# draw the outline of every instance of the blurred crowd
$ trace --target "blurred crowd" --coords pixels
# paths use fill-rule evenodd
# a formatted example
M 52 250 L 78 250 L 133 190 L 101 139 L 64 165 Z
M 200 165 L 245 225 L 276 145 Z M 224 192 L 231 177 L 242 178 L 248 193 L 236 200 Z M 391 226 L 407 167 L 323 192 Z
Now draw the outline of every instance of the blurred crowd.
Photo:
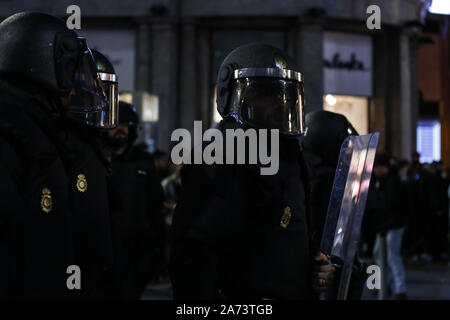
M 398 160 L 386 154 L 380 154 L 376 156 L 363 223 L 360 256 L 379 265 L 384 272 L 389 292 L 399 299 L 406 298 L 405 264 L 424 265 L 439 263 L 449 263 L 449 206 L 450 188 L 449 169 L 443 167 L 442 163 L 420 164 L 420 154 L 416 152 L 412 154 L 411 162 L 404 160 Z
M 427 263 L 434 262 L 447 262 L 449 258 L 449 201 L 450 191 L 449 186 L 450 180 L 449 169 L 443 167 L 441 161 L 428 164 L 422 164 L 418 161 L 420 156 L 416 151 L 412 156 L 411 162 L 404 160 L 398 160 L 386 154 L 378 154 L 375 163 L 363 225 L 361 256 L 371 255 L 376 233 L 385 233 L 389 230 L 405 227 L 402 250 L 402 254 L 407 258 L 414 261 Z

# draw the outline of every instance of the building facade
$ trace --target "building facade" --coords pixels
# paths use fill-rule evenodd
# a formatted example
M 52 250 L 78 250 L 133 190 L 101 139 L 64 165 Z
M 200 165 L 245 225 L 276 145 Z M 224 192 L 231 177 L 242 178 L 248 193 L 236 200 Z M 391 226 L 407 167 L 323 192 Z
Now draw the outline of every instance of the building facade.
M 325 109 L 345 113 L 361 133 L 381 131 L 380 149 L 398 158 L 409 159 L 416 146 L 416 131 L 419 114 L 418 62 L 419 42 L 419 30 L 414 22 L 418 21 L 423 3 L 419 0 L 319 0 L 315 1 L 297 0 L 210 0 L 70 1 L 46 2 L 5 0 L 0 2 L 0 18 L 25 10 L 36 10 L 67 18 L 66 8 L 73 4 L 80 6 L 82 21 L 80 33 L 86 36 L 91 46 L 104 52 L 112 61 L 118 70 L 121 91 L 133 92 L 133 100 L 141 113 L 156 114 L 145 126 L 147 134 L 144 138 L 152 141 L 154 148 L 166 150 L 170 148 L 170 135 L 173 130 L 181 127 L 192 130 L 194 120 L 202 120 L 205 129 L 216 121 L 214 94 L 215 79 L 222 59 L 236 46 L 251 42 L 265 42 L 286 50 L 297 62 L 305 80 L 306 111 Z M 370 30 L 365 23 L 370 15 L 366 9 L 375 3 L 380 9 L 381 29 Z

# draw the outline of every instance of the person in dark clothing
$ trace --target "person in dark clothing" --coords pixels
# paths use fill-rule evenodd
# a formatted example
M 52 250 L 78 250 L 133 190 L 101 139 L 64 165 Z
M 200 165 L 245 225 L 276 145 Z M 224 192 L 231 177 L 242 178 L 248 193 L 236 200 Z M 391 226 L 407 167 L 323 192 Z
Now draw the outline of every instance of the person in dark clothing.
M 431 241 L 432 255 L 433 261 L 438 262 L 447 262 L 449 257 L 448 246 L 448 233 L 449 219 L 448 204 L 449 200 L 448 196 L 449 180 L 447 171 L 442 166 L 437 163 L 433 164 L 435 169 L 433 183 L 434 187 L 435 203 L 436 201 L 435 209 L 432 214 L 431 225 Z
M 370 213 L 376 217 L 376 221 L 375 226 L 378 233 L 405 227 L 408 220 L 408 215 L 410 208 L 409 201 L 411 198 L 411 190 L 407 179 L 404 174 L 404 168 L 393 174 L 389 171 L 389 163 L 385 161 L 388 156 L 380 153 L 376 159 L 374 166 L 374 174 L 369 193 L 369 198 L 367 206 L 367 210 L 373 210 L 377 213 Z
M 374 166 L 373 175 L 369 189 L 368 198 L 366 208 L 366 214 L 371 217 L 377 234 L 373 252 L 376 264 L 382 268 L 382 276 L 386 277 L 386 281 L 392 290 L 394 299 L 406 299 L 406 286 L 404 265 L 401 251 L 402 247 L 402 240 L 405 229 L 409 207 L 405 200 L 410 199 L 410 191 L 408 182 L 401 178 L 399 174 L 389 175 L 389 156 L 385 154 L 381 153 L 376 155 Z M 385 241 L 386 245 L 386 266 L 381 265 L 382 258 L 381 241 Z
M 311 189 L 312 223 L 312 228 L 313 238 L 315 242 L 314 247 L 319 248 L 325 223 L 337 165 L 341 146 L 345 139 L 350 135 L 358 135 L 358 134 L 346 117 L 340 114 L 322 110 L 311 112 L 307 114 L 305 123 L 307 132 L 302 138 L 302 143 L 306 161 L 310 170 L 309 176 Z M 365 267 L 356 258 L 348 295 L 348 299 L 360 299 L 363 287 L 366 277 Z
M 75 134 L 66 134 L 65 147 L 63 152 L 68 159 L 66 166 L 70 185 L 69 192 L 72 214 L 72 221 L 74 253 L 74 264 L 80 267 L 81 273 L 81 289 L 75 292 L 75 297 L 81 299 L 85 298 L 92 299 L 109 299 L 114 297 L 113 272 L 114 267 L 112 233 L 112 224 L 109 205 L 108 180 L 110 165 L 109 155 L 98 132 L 94 132 L 90 129 L 73 124 L 71 132 Z
M 110 296 L 111 290 L 108 271 L 112 264 L 112 253 L 106 183 L 106 171 L 104 158 L 96 143 L 96 135 L 86 125 L 106 128 L 115 125 L 111 122 L 97 121 L 111 111 L 103 90 L 102 83 L 97 79 L 95 63 L 85 40 L 66 28 L 65 22 L 55 17 L 41 13 L 26 12 L 13 15 L 0 23 L 0 177 L 1 181 L 0 216 L 0 298 L 30 299 L 104 298 Z M 81 272 L 78 276 L 81 283 L 69 281 L 71 266 L 78 266 Z
M 55 144 L 46 133 L 51 131 L 56 142 L 57 135 L 56 124 L 39 109 L 44 107 L 39 101 L 12 86 L 2 79 L 0 85 L 0 178 L 2 182 L 0 186 L 1 195 L 0 200 L 1 211 L 0 222 L 1 229 L 0 242 L 0 254 L 2 262 L 0 266 L 0 295 L 1 299 L 16 298 L 66 298 L 70 295 L 66 285 L 66 268 L 72 264 L 73 249 L 71 235 L 71 228 L 70 204 L 66 170 L 60 153 Z
M 279 49 L 264 44 L 253 44 L 240 47 L 231 52 L 224 61 L 219 71 L 217 91 L 218 110 L 224 119 L 219 126 L 221 132 L 253 128 L 278 129 L 282 133 L 279 142 L 279 171 L 272 175 L 260 175 L 261 164 L 239 164 L 185 165 L 181 171 L 183 192 L 174 214 L 171 241 L 171 275 L 175 299 L 217 299 L 221 298 L 260 299 L 311 299 L 315 297 L 314 291 L 321 292 L 329 288 L 334 274 L 334 267 L 312 247 L 308 181 L 306 167 L 297 137 L 304 131 L 302 119 L 303 115 L 302 83 L 300 74 L 291 70 L 294 66 L 291 60 Z M 324 264 L 313 266 L 316 259 Z M 245 149 L 249 150 L 248 140 Z
M 345 139 L 350 135 L 359 135 L 344 115 L 321 110 L 308 113 L 306 116 L 306 124 L 307 132 L 302 140 L 306 160 L 310 170 L 311 200 L 313 217 L 313 231 L 315 234 L 315 239 L 320 242 L 325 222 L 330 197 L 339 156 L 341 146 Z M 316 243 L 317 248 L 321 243 Z
M 162 213 L 163 193 L 156 174 L 153 162 L 153 157 L 148 153 L 132 145 L 137 137 L 137 132 L 139 117 L 133 106 L 120 101 L 119 106 L 119 126 L 107 132 L 107 141 L 114 151 L 112 162 L 112 173 L 110 180 L 111 209 L 113 218 L 115 251 L 117 296 L 121 299 L 139 299 L 148 283 L 158 277 L 164 264 L 165 225 Z
M 408 228 L 405 236 L 409 254 L 412 254 L 414 259 L 419 259 L 427 263 L 431 262 L 433 249 L 432 239 L 433 235 L 432 221 L 434 213 L 438 210 L 438 205 L 435 179 L 423 166 L 419 161 L 419 154 L 414 152 L 412 162 L 408 173 L 410 182 L 411 194 L 411 202 L 408 224 Z

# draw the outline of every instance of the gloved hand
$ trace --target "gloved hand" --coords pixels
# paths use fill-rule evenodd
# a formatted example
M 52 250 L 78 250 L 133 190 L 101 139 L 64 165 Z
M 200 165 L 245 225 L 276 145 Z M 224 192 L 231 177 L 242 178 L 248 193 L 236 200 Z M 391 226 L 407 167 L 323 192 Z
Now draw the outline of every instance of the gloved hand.
M 335 272 L 335 268 L 328 259 L 322 252 L 318 252 L 314 259 L 315 264 L 313 269 L 312 282 L 313 288 L 316 293 L 324 292 L 331 288 L 333 283 Z

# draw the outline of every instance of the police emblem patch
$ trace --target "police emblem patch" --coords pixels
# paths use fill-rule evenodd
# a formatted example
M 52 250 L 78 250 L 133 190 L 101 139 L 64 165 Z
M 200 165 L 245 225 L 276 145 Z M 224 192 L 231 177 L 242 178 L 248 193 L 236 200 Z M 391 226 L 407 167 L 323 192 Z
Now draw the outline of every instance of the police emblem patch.
M 291 219 L 291 210 L 289 206 L 287 206 L 284 210 L 280 223 L 280 225 L 282 228 L 286 228 L 289 224 Z
M 83 192 L 85 192 L 87 189 L 87 182 L 86 178 L 84 174 L 79 174 L 77 177 L 77 184 L 76 184 L 78 191 Z
M 44 188 L 42 191 L 41 203 L 41 207 L 42 209 L 45 213 L 49 213 L 52 209 L 52 203 L 51 192 L 48 188 Z

